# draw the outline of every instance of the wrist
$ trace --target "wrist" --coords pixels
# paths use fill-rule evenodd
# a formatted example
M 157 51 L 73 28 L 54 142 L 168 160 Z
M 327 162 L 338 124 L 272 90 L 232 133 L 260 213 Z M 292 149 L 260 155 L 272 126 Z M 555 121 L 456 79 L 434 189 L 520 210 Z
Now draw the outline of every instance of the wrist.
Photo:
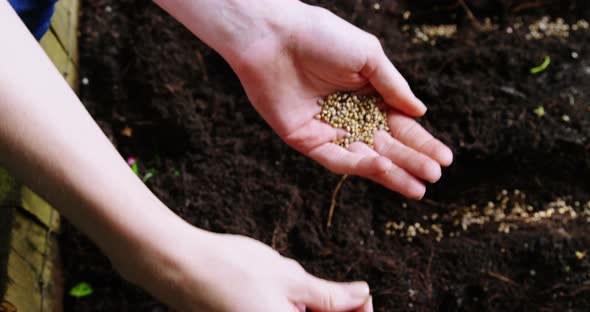
M 248 50 L 250 46 L 262 40 L 272 38 L 280 41 L 287 38 L 291 30 L 299 21 L 303 15 L 301 11 L 306 5 L 297 0 L 258 0 L 254 1 L 248 0 L 153 0 L 173 16 L 195 35 L 220 54 L 232 65 L 240 62 L 242 55 Z
M 164 263 L 172 261 L 170 247 L 177 246 L 183 235 L 191 226 L 179 217 L 171 213 L 162 213 L 138 216 L 135 221 L 127 222 L 127 225 L 119 230 L 113 229 L 113 239 L 109 238 L 105 238 L 99 244 L 106 256 L 110 259 L 114 266 L 124 277 L 132 282 L 137 283 L 141 282 L 141 275 L 146 274 L 145 270 L 160 263 Z

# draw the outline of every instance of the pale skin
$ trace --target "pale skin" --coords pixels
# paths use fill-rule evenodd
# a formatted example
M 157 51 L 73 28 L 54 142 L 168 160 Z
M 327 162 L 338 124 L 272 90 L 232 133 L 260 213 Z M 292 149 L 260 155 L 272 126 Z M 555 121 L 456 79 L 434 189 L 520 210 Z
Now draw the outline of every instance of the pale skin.
M 306 307 L 314 311 L 372 311 L 372 302 L 366 282 L 342 283 L 329 282 L 310 275 L 295 261 L 283 257 L 266 245 L 246 237 L 212 233 L 193 227 L 175 215 L 138 179 L 99 128 L 5 0 L 0 1 L 0 56 L 0 163 L 59 209 L 62 214 L 87 234 L 110 259 L 117 270 L 130 281 L 144 288 L 161 301 L 180 311 L 303 311 Z M 174 16 L 198 37 L 222 55 L 238 75 L 254 107 L 286 143 L 336 173 L 357 175 L 366 177 L 408 197 L 419 199 L 425 194 L 425 182 L 436 182 L 441 176 L 441 167 L 452 163 L 452 152 L 411 118 L 424 115 L 426 108 L 413 94 L 406 82 L 385 55 L 377 39 L 324 10 L 292 0 L 157 0 L 158 4 Z M 375 149 L 358 142 L 345 149 L 330 143 L 342 133 L 313 118 L 320 110 L 316 99 L 339 90 L 374 90 L 382 95 L 389 108 L 389 124 L 393 134 L 382 132 L 375 134 Z

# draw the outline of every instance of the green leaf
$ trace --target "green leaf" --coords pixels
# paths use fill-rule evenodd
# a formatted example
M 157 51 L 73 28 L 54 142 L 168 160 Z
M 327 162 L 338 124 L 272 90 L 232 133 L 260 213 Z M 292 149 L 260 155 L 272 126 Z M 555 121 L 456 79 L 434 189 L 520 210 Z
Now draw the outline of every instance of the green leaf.
M 94 291 L 91 285 L 85 282 L 81 282 L 76 285 L 69 291 L 69 295 L 73 297 L 78 298 L 86 297 L 92 295 Z
M 156 169 L 152 168 L 144 175 L 143 180 L 144 184 L 146 182 L 153 177 L 154 177 L 157 172 Z
M 547 69 L 551 62 L 551 58 L 549 56 L 545 56 L 544 62 L 540 65 L 536 67 L 535 67 L 530 70 L 531 74 L 537 74 L 542 72 Z
M 180 177 L 180 171 L 179 170 L 175 170 L 174 172 L 174 176 L 178 177 L 179 175 Z
M 139 175 L 139 169 L 137 163 L 138 162 L 134 163 L 131 166 L 132 171 L 137 175 Z

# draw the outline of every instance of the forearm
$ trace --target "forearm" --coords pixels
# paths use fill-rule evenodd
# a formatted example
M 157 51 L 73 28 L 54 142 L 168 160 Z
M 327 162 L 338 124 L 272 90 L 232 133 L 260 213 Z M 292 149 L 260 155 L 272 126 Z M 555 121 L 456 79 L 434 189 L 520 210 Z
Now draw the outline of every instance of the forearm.
M 5 166 L 24 183 L 31 187 L 56 207 L 71 221 L 86 233 L 109 255 L 128 255 L 130 248 L 137 248 L 141 243 L 141 236 L 146 229 L 155 230 L 176 217 L 158 201 L 132 172 L 93 120 L 86 110 L 10 7 L 4 0 L 0 0 L 0 41 L 3 47 L 0 51 L 0 144 L 1 148 L 0 163 Z
M 299 0 L 154 0 L 158 5 L 168 12 L 198 37 L 224 57 L 230 64 L 240 59 L 240 54 L 247 50 L 250 45 L 268 36 L 283 35 L 301 16 L 300 12 L 303 6 Z

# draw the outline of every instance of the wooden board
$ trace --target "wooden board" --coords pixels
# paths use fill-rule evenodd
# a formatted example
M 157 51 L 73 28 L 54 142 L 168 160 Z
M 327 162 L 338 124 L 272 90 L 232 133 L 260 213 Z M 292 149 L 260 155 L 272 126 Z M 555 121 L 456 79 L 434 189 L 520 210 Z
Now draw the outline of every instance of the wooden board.
M 3 296 L 6 290 L 7 275 L 7 263 L 10 250 L 10 235 L 12 228 L 12 220 L 13 208 L 18 202 L 18 191 L 14 179 L 7 174 L 6 171 L 0 168 L 0 298 Z

